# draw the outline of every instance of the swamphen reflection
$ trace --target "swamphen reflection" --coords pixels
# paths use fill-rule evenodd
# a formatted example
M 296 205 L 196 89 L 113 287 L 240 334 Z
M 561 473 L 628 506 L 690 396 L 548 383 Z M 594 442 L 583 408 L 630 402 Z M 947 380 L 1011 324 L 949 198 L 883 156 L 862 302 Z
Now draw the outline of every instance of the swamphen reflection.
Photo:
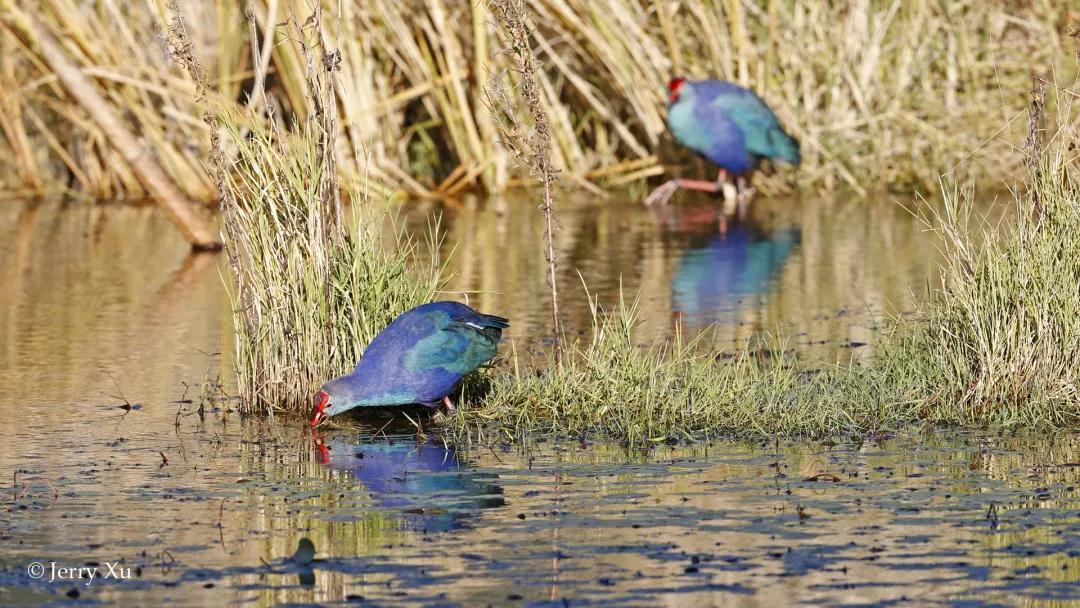
M 716 182 L 682 179 L 670 180 L 653 191 L 645 200 L 646 205 L 665 204 L 679 188 L 715 193 L 722 190 L 729 173 L 736 176 L 741 204 L 750 195 L 745 185 L 745 176 L 764 158 L 780 160 L 796 165 L 801 164 L 799 142 L 786 133 L 772 109 L 754 92 L 729 82 L 717 80 L 689 80 L 674 77 L 669 84 L 668 127 L 676 141 L 719 167 L 719 173 Z
M 385 440 L 351 444 L 342 440 L 333 440 L 328 444 L 316 437 L 317 459 L 331 469 L 345 472 L 362 483 L 380 507 L 398 511 L 406 528 L 430 532 L 445 531 L 460 527 L 479 510 L 503 506 L 505 501 L 495 475 L 471 470 L 460 460 L 455 450 L 440 443 L 431 442 L 418 444 L 413 437 L 392 438 Z
M 671 288 L 674 311 L 681 316 L 692 318 L 704 324 L 714 321 L 718 312 L 731 306 L 738 297 L 768 292 L 773 279 L 799 242 L 799 232 L 796 228 L 778 229 L 764 236 L 758 235 L 747 227 L 736 225 L 724 235 L 712 236 L 704 246 L 689 249 L 682 254 Z
M 464 304 L 448 301 L 441 301 L 418 306 L 400 315 L 374 338 L 351 373 L 325 383 L 314 397 L 314 406 L 311 424 L 316 426 L 327 418 L 354 408 L 416 404 L 435 406 L 442 402 L 452 411 L 453 407 L 448 396 L 463 377 L 496 356 L 502 330 L 509 326 L 508 319 L 480 313 Z

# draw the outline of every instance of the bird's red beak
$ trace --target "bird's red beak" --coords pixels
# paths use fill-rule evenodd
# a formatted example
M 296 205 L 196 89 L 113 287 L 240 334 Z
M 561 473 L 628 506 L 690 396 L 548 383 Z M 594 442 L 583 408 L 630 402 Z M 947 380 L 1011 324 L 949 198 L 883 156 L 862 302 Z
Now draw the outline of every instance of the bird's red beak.
M 312 427 L 316 427 L 328 417 L 325 413 L 325 408 L 329 401 L 329 394 L 321 390 L 314 395 L 313 400 L 314 407 L 311 422 Z
M 674 78 L 668 83 L 669 93 L 669 104 L 673 104 L 677 102 L 679 98 L 681 88 L 685 82 L 685 79 L 681 78 Z

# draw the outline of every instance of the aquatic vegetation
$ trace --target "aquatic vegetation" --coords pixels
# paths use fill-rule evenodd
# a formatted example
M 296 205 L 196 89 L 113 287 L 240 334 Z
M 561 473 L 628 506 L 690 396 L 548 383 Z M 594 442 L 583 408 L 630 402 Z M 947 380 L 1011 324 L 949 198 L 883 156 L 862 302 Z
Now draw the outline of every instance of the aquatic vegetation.
M 676 159 L 664 150 L 665 85 L 673 75 L 722 78 L 759 91 L 803 145 L 804 169 L 756 181 L 774 191 L 794 184 L 817 189 L 921 186 L 931 192 L 941 171 L 994 169 L 993 179 L 1017 163 L 1011 145 L 1020 138 L 1032 65 L 1068 81 L 1067 50 L 1066 14 L 1060 2 L 1019 3 L 1003 0 L 959 4 L 932 0 L 833 2 L 811 0 L 765 1 L 526 0 L 530 41 L 541 67 L 536 73 L 539 99 L 551 114 L 552 165 L 573 184 L 616 188 L 659 174 Z M 328 2 L 322 32 L 340 46 L 342 61 L 338 122 L 342 174 L 351 180 L 368 153 L 373 191 L 382 195 L 396 188 L 417 196 L 451 195 L 476 186 L 493 193 L 524 182 L 512 171 L 510 154 L 498 137 L 480 91 L 491 75 L 505 73 L 516 84 L 508 90 L 523 117 L 525 110 L 507 39 L 487 1 L 443 0 L 421 3 L 384 0 Z M 169 17 L 159 3 L 84 3 L 67 0 L 41 0 L 39 17 L 71 57 L 160 161 L 165 172 L 193 199 L 214 199 L 214 181 L 201 164 L 207 150 L 198 107 L 191 99 L 192 81 L 177 67 L 161 34 Z M 0 181 L 34 193 L 67 185 L 91 196 L 139 196 L 143 191 L 129 164 L 106 145 L 100 128 L 86 118 L 86 110 L 56 87 L 50 70 L 6 28 L 0 28 L 0 154 Z M 235 107 L 276 107 L 289 125 L 316 111 L 306 83 L 304 49 L 278 25 L 310 14 L 309 2 L 252 2 L 249 20 L 241 2 L 183 3 L 217 99 Z
M 535 434 L 565 436 L 591 435 L 616 438 L 638 448 L 657 442 L 737 435 L 830 435 L 848 432 L 890 429 L 911 418 L 913 410 L 894 406 L 898 400 L 878 386 L 879 377 L 867 369 L 838 369 L 809 373 L 784 356 L 780 344 L 765 356 L 747 349 L 727 360 L 706 348 L 707 334 L 685 342 L 678 333 L 673 341 L 640 346 L 632 336 L 637 322 L 637 303 L 621 300 L 613 311 L 602 311 L 597 300 L 592 299 L 593 337 L 589 343 L 568 349 L 561 369 L 553 365 L 540 370 L 527 369 L 516 357 L 511 360 L 511 371 L 492 374 L 485 391 L 460 409 L 460 415 L 450 418 L 451 432 L 460 440 L 482 440 L 486 437 L 525 441 Z

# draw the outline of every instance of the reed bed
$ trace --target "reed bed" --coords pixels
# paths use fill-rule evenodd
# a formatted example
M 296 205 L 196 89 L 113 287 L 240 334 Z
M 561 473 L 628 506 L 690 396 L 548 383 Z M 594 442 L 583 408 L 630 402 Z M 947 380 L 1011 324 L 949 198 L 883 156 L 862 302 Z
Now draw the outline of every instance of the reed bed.
M 15 172 L 0 170 L 0 175 L 7 175 L 3 186 L 40 193 L 73 192 L 96 198 L 140 198 L 147 193 L 130 166 L 108 143 L 106 135 L 90 118 L 85 108 L 63 91 L 47 64 L 16 36 L 13 21 L 16 10 L 30 13 L 61 42 L 69 57 L 93 82 L 110 105 L 122 113 L 129 131 L 138 133 L 147 152 L 152 152 L 170 178 L 191 198 L 208 201 L 217 199 L 213 183 L 202 162 L 205 157 L 205 131 L 193 102 L 194 84 L 170 61 L 164 32 L 169 18 L 163 3 L 77 2 L 73 0 L 51 0 L 0 6 L 0 21 L 4 26 L 0 42 L 0 155 L 16 166 Z M 230 78 L 215 77 L 214 88 L 234 97 L 238 82 L 230 82 L 245 69 L 227 64 L 221 66 Z M 236 55 L 228 46 L 229 37 L 214 28 L 219 62 Z M 232 36 L 233 44 L 242 44 L 242 39 Z
M 687 157 L 667 143 L 664 124 L 665 84 L 672 74 L 730 79 L 759 90 L 803 144 L 802 169 L 758 178 L 758 187 L 773 191 L 792 188 L 872 190 L 883 186 L 934 191 L 939 173 L 997 178 L 1014 171 L 1032 66 L 1044 66 L 1062 82 L 1071 79 L 1059 59 L 1068 55 L 1069 3 L 993 0 L 958 4 L 942 0 L 823 2 L 812 0 L 525 0 L 530 44 L 541 65 L 536 74 L 538 98 L 550 118 L 553 165 L 569 183 L 596 191 L 639 183 Z M 508 39 L 488 3 L 462 0 L 346 0 L 326 3 L 321 35 L 338 40 L 342 56 L 336 105 L 339 154 L 341 177 L 352 184 L 366 177 L 373 192 L 383 196 L 395 191 L 422 197 L 455 196 L 466 190 L 500 191 L 527 181 L 513 166 L 482 99 L 482 88 L 492 75 L 507 75 L 515 107 L 525 112 Z M 214 182 L 199 160 L 206 157 L 205 128 L 192 101 L 193 83 L 172 58 L 162 35 L 168 18 L 162 2 L 36 0 L 37 16 L 115 107 L 189 197 L 214 200 Z M 0 29 L 0 176 L 5 187 L 34 192 L 63 188 L 96 197 L 139 196 L 143 190 L 124 160 L 116 156 L 82 108 L 60 90 L 48 68 L 6 29 Z M 234 107 L 275 108 L 288 125 L 300 124 L 312 111 L 302 48 L 279 25 L 311 11 L 301 0 L 262 0 L 251 4 L 250 23 L 240 0 L 183 5 L 217 98 Z M 365 175 L 354 171 L 367 158 Z

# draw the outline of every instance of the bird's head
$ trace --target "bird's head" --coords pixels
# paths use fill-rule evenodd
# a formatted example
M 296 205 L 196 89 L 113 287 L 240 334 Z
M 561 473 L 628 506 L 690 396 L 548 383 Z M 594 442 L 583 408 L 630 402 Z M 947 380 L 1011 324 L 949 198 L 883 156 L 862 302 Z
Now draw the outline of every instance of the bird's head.
M 334 396 L 334 391 L 327 383 L 313 396 L 313 406 L 311 422 L 312 427 L 316 427 L 330 417 L 338 413 L 340 404 L 335 401 Z
M 688 90 L 686 78 L 676 77 L 670 80 L 668 85 L 669 93 L 669 105 L 676 103 L 683 94 L 684 90 Z

